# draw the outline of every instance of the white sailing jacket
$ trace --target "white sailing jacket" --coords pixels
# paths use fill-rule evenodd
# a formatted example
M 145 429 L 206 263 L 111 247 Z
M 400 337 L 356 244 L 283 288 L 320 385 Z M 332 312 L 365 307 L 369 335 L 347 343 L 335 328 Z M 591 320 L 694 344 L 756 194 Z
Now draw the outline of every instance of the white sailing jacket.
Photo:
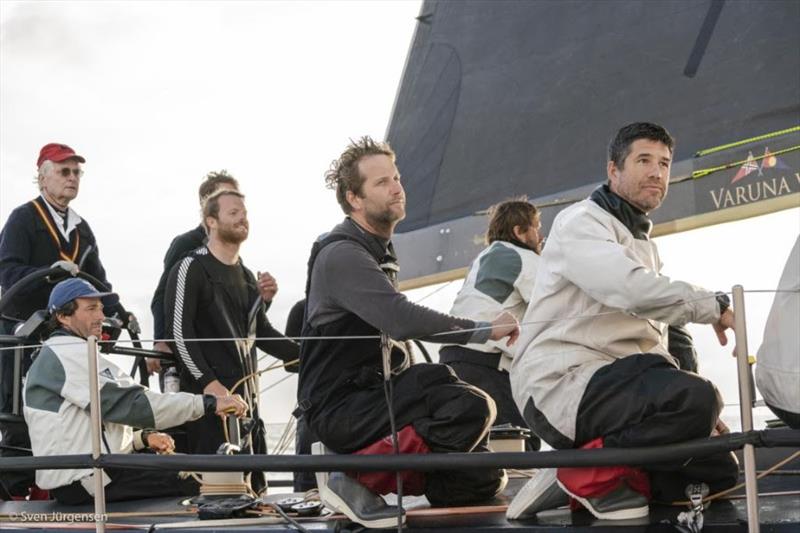
M 450 311 L 450 315 L 468 318 L 473 320 L 491 322 L 501 311 L 509 311 L 519 322 L 523 318 L 532 292 L 540 258 L 535 252 L 505 241 L 495 241 L 482 251 L 474 260 Z M 514 353 L 514 347 L 507 347 L 505 338 L 498 341 L 489 341 L 484 344 L 466 344 L 464 347 L 481 352 L 501 354 L 499 369 L 509 371 Z
M 84 339 L 72 335 L 56 334 L 46 341 L 27 374 L 24 397 L 24 416 L 29 428 L 33 456 L 80 454 L 91 454 L 91 428 L 87 344 Z M 103 453 L 128 453 L 144 447 L 142 442 L 134 443 L 134 428 L 164 429 L 198 418 L 204 414 L 203 396 L 184 393 L 157 394 L 137 383 L 101 353 L 98 358 L 98 367 L 103 429 L 101 446 Z M 78 479 L 91 495 L 94 491 L 90 469 L 71 469 L 67 470 L 37 470 L 36 482 L 39 487 L 47 490 L 67 485 Z
M 763 342 L 757 354 L 757 361 L 755 373 L 756 383 L 763 397 L 768 404 L 792 413 L 800 413 L 800 326 L 800 255 L 800 235 L 795 242 L 780 279 L 777 292 L 770 310 L 765 327 Z
M 534 424 L 534 430 L 552 446 L 562 448 L 574 444 L 577 409 L 589 380 L 598 369 L 620 358 L 639 353 L 659 354 L 677 367 L 677 363 L 667 350 L 667 329 L 669 324 L 682 325 L 688 322 L 713 323 L 719 320 L 719 308 L 714 293 L 681 281 L 674 281 L 660 274 L 661 264 L 655 242 L 635 238 L 629 229 L 615 217 L 594 202 L 587 199 L 567 208 L 556 217 L 543 252 L 531 301 L 523 320 L 524 324 L 510 376 L 515 401 L 523 414 L 530 399 L 546 424 Z

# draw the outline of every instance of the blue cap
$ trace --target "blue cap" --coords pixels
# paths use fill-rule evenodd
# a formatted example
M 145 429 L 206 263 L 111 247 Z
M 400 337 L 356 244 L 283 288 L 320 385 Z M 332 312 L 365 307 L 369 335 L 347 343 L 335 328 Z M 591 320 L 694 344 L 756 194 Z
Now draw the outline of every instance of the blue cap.
M 112 306 L 119 302 L 119 298 L 117 294 L 112 292 L 99 292 L 86 280 L 79 278 L 70 278 L 59 283 L 52 289 L 49 299 L 47 309 L 51 313 L 71 301 L 77 298 L 101 298 L 104 306 Z

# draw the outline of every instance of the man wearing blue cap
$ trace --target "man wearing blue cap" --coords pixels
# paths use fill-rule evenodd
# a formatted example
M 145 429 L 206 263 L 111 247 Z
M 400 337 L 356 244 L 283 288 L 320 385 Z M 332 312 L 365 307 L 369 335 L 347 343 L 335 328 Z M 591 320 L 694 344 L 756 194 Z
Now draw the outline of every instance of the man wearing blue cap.
M 83 279 L 71 278 L 56 285 L 49 298 L 48 308 L 55 331 L 45 343 L 29 370 L 24 393 L 24 417 L 29 426 L 33 456 L 43 456 L 91 453 L 91 431 L 87 342 L 89 336 L 100 337 L 104 317 L 103 307 L 117 303 L 117 294 L 99 291 Z M 141 386 L 102 354 L 98 354 L 98 372 L 105 453 L 130 453 L 147 449 L 157 452 L 171 452 L 175 446 L 170 436 L 155 430 L 174 426 L 196 419 L 207 413 L 243 415 L 248 407 L 239 395 L 221 397 L 183 393 L 159 394 Z M 178 495 L 197 494 L 198 484 L 192 479 L 182 479 L 173 471 L 143 471 L 109 468 L 103 473 L 106 501 L 114 501 Z M 40 470 L 36 476 L 37 486 L 47 490 L 62 504 L 80 504 L 90 502 L 94 494 L 93 473 L 88 469 Z

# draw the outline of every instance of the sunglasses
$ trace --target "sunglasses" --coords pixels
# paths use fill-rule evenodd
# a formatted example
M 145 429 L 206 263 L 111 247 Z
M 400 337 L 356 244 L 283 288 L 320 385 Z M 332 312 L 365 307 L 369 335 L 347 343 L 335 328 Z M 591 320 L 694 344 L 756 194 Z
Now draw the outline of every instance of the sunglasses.
M 59 170 L 58 172 L 61 176 L 66 178 L 70 176 L 71 172 L 75 177 L 80 178 L 85 172 L 81 169 L 74 169 L 67 167 L 65 167 Z

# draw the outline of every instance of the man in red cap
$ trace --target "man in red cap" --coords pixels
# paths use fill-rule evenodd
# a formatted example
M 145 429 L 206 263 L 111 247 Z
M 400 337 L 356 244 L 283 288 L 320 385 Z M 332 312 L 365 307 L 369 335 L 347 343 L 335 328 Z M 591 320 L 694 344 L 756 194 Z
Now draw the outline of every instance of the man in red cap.
M 40 195 L 12 211 L 0 232 L 0 291 L 4 293 L 20 280 L 33 272 L 58 266 L 73 274 L 80 269 L 108 285 L 106 274 L 99 257 L 95 237 L 87 222 L 70 207 L 70 202 L 77 197 L 85 159 L 66 144 L 50 143 L 42 147 L 36 163 L 38 170 L 36 180 Z M 46 308 L 51 286 L 42 278 L 31 284 L 22 296 L 5 307 L 0 322 L 0 334 L 10 334 L 17 323 L 26 320 L 36 311 Z M 0 356 L 0 412 L 21 416 L 21 412 L 13 413 L 13 358 Z M 12 423 L 5 419 L 0 425 L 3 444 L 26 448 L 31 447 L 24 424 Z M 4 484 L 12 496 L 24 496 L 33 480 L 32 476 L 11 481 L 4 475 Z M 31 362 L 27 353 L 22 364 L 22 376 Z M 109 317 L 119 310 L 114 306 L 105 310 Z

